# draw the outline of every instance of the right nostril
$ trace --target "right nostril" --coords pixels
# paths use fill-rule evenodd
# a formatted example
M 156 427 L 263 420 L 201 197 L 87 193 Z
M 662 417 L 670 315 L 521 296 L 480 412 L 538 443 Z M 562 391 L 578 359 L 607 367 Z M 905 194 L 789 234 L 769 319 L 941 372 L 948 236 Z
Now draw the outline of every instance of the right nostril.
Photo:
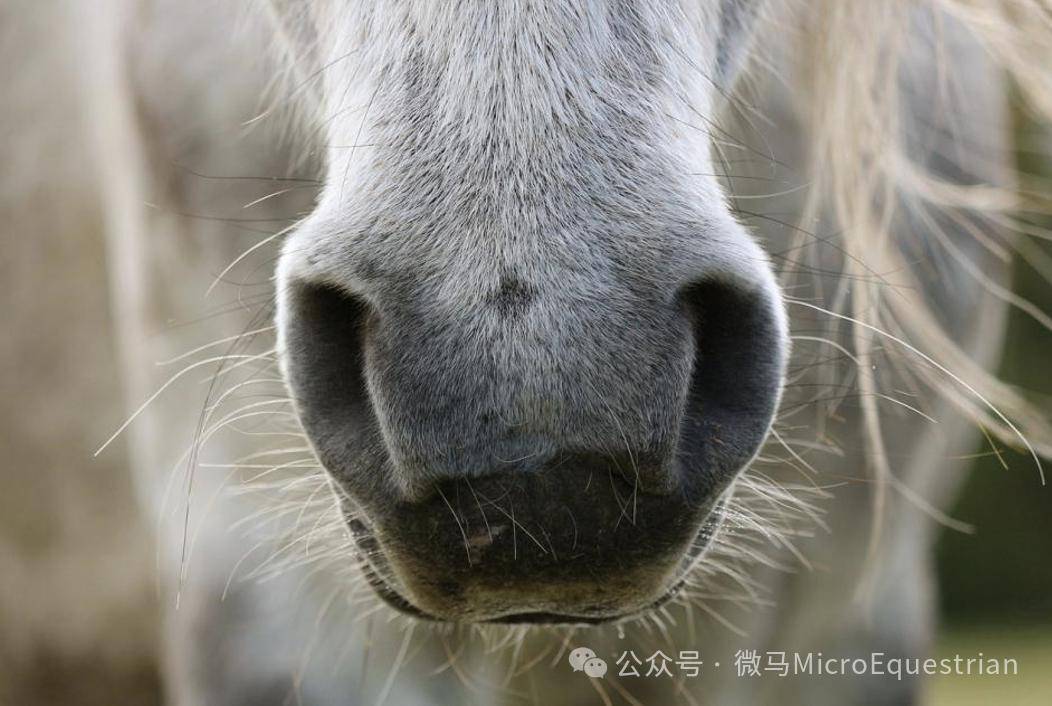
M 350 459 L 375 427 L 365 378 L 363 336 L 371 313 L 365 301 L 331 286 L 292 281 L 284 293 L 281 325 L 284 350 L 285 373 L 296 403 L 300 419 L 322 462 L 329 470 L 348 468 Z
M 699 470 L 691 480 L 702 485 L 702 492 L 716 492 L 752 459 L 766 437 L 781 395 L 787 345 L 783 319 L 776 298 L 764 288 L 750 288 L 720 281 L 696 283 L 683 291 L 682 300 L 694 325 L 695 354 L 679 448 Z

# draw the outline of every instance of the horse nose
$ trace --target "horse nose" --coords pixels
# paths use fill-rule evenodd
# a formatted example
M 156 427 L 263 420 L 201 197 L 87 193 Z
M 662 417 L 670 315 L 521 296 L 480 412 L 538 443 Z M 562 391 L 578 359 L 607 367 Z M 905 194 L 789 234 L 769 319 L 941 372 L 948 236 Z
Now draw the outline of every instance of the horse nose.
M 579 473 L 582 466 L 607 468 L 647 493 L 667 494 L 676 490 L 712 496 L 749 461 L 766 435 L 780 393 L 785 351 L 784 321 L 773 289 L 745 280 L 715 279 L 688 284 L 671 297 L 639 296 L 580 303 L 576 312 L 563 300 L 527 302 L 526 287 L 508 287 L 478 298 L 480 305 L 449 312 L 412 296 L 393 306 L 381 300 L 379 306 L 335 286 L 294 280 L 286 285 L 281 323 L 285 370 L 302 423 L 324 465 L 341 480 L 409 502 L 425 500 L 443 480 L 502 474 L 535 474 L 555 467 Z
M 562 300 L 517 302 L 518 313 L 493 311 L 488 296 L 447 316 L 436 301 L 404 296 L 397 306 L 381 299 L 373 303 L 335 286 L 291 278 L 284 282 L 280 318 L 285 371 L 304 428 L 324 466 L 343 489 L 350 523 L 374 587 L 394 606 L 422 615 L 457 621 L 567 622 L 604 621 L 645 609 L 663 599 L 703 549 L 719 521 L 722 492 L 757 451 L 767 432 L 780 395 L 786 345 L 783 316 L 773 285 L 762 280 L 716 278 L 690 283 L 670 297 L 610 295 L 575 313 Z

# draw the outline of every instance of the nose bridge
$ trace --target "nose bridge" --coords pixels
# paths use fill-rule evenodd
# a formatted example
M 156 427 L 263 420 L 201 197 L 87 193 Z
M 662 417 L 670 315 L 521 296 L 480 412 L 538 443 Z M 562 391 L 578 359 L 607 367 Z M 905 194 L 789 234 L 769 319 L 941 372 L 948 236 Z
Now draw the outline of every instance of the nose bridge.
M 698 69 L 682 58 L 705 56 L 694 27 L 699 18 L 669 26 L 682 10 L 677 3 L 586 3 L 558 0 L 530 10 L 530 3 L 454 3 L 425 10 L 431 3 L 406 3 L 388 10 L 396 20 L 377 24 L 366 9 L 361 19 L 376 35 L 362 45 L 334 48 L 333 61 L 353 51 L 353 60 L 340 60 L 323 75 L 339 109 L 325 123 L 330 174 L 323 193 L 322 210 L 368 229 L 363 239 L 375 240 L 375 231 L 396 228 L 401 238 L 450 240 L 497 257 L 506 243 L 517 251 L 558 247 L 552 236 L 579 230 L 597 216 L 615 221 L 632 219 L 667 204 L 670 192 L 718 200 L 708 174 L 709 143 L 706 129 L 688 126 L 708 119 L 710 84 L 683 78 Z

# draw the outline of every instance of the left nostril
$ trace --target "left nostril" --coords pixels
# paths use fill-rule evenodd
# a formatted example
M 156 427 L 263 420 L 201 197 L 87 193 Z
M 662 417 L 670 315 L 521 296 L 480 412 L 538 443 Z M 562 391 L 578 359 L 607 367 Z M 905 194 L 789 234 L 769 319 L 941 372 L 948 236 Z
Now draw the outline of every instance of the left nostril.
M 296 401 L 299 417 L 325 467 L 332 470 L 348 468 L 350 459 L 364 443 L 374 427 L 364 370 L 364 352 L 362 341 L 370 310 L 365 302 L 334 287 L 291 280 L 282 294 L 281 328 L 286 378 Z
M 687 480 L 707 486 L 701 492 L 715 493 L 753 458 L 767 435 L 779 401 L 783 382 L 787 343 L 784 319 L 777 298 L 765 289 L 718 281 L 695 283 L 682 292 L 681 299 L 694 325 L 695 356 L 680 439 L 680 454 L 692 459 L 690 465 L 700 471 Z

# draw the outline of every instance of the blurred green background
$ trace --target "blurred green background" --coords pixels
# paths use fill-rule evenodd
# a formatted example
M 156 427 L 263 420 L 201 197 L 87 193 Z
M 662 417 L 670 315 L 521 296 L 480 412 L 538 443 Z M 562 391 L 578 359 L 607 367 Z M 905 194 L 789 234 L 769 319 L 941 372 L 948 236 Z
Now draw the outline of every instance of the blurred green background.
M 981 454 L 952 515 L 975 526 L 975 535 L 944 530 L 937 549 L 943 623 L 937 648 L 939 656 L 982 653 L 1019 659 L 1019 677 L 936 677 L 929 686 L 930 706 L 962 706 L 998 704 L 1046 706 L 1052 703 L 1052 486 L 1042 486 L 1037 467 L 1027 455 L 1004 450 L 1007 471 L 985 443 L 977 452 Z M 1002 375 L 1048 409 L 1052 409 L 1052 335 L 1029 316 L 1014 310 L 1009 319 L 1005 352 L 1001 367 Z M 1037 163 L 1032 155 L 1049 152 L 1048 136 L 1021 117 L 1019 123 L 1019 162 L 1025 173 L 1034 175 L 1034 182 L 1023 186 L 1049 198 L 1052 194 L 1052 165 Z M 1031 266 L 1018 261 L 1013 289 L 1046 311 L 1052 308 L 1052 285 Z M 1052 217 L 1031 219 L 1045 229 L 1052 228 Z M 1035 243 L 1047 255 L 1052 255 L 1050 242 Z M 1052 468 L 1045 468 L 1051 485 Z

